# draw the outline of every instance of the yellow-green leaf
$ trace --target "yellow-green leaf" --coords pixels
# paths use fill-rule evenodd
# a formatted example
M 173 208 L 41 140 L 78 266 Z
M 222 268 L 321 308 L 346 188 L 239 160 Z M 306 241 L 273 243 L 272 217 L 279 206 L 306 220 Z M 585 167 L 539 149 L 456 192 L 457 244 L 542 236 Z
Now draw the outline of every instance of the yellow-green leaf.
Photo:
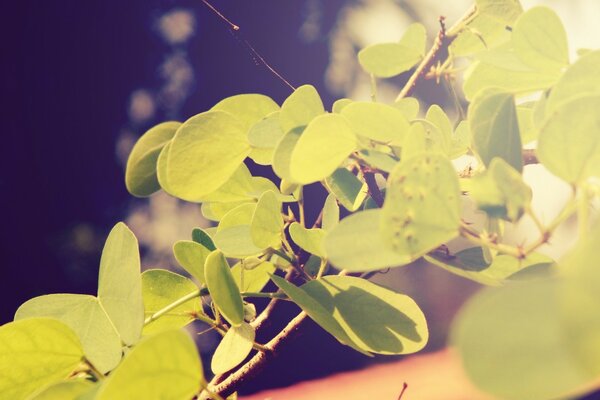
M 280 247 L 282 231 L 284 223 L 281 213 L 281 203 L 273 191 L 267 191 L 259 199 L 251 219 L 250 229 L 252 238 L 257 247 L 264 248 L 272 247 L 275 248 Z
M 109 377 L 103 384 L 96 396 L 95 400 L 128 400 L 141 398 L 150 400 L 169 399 L 190 399 L 200 391 L 201 386 L 204 381 L 202 366 L 194 342 L 183 330 L 170 330 L 145 338 L 129 352 L 121 364 Z
M 0 388 L 0 392 L 3 398 L 13 400 L 23 400 L 48 385 L 67 378 L 82 361 L 84 354 L 80 343 L 75 333 L 68 327 L 58 320 L 47 318 L 30 318 L 6 324 L 0 327 Z
M 128 227 L 123 223 L 118 223 L 111 231 L 107 239 L 101 256 L 98 289 L 98 299 L 117 330 L 123 342 L 127 345 L 133 345 L 140 337 L 144 320 L 144 312 L 142 296 L 140 269 L 140 257 L 137 239 Z
M 325 230 L 316 228 L 310 229 L 305 228 L 296 221 L 289 226 L 289 232 L 292 239 L 299 247 L 312 254 L 325 258 L 325 251 L 323 247 L 323 242 L 326 232 Z
M 279 119 L 284 132 L 287 133 L 294 129 L 304 127 L 310 123 L 314 118 L 326 112 L 321 99 L 315 88 L 311 85 L 304 85 L 299 87 L 286 99 L 282 105 Z
M 323 179 L 332 174 L 335 170 L 357 147 L 356 136 L 345 118 L 337 114 L 325 114 L 312 120 L 298 140 L 292 152 L 290 160 L 290 173 L 294 181 L 304 184 L 312 183 Z
M 248 355 L 251 352 L 255 338 L 255 331 L 253 327 L 247 323 L 243 323 L 237 327 L 231 327 L 227 332 L 217 347 L 212 357 L 211 368 L 214 374 L 219 375 L 231 370 L 241 363 Z
M 376 141 L 388 144 L 397 145 L 401 145 L 404 138 L 410 126 L 408 121 L 399 109 L 382 103 L 364 102 L 354 102 L 343 109 L 341 115 L 348 119 L 350 125 L 357 134 Z
M 204 264 L 208 255 L 212 250 L 194 241 L 183 240 L 176 242 L 173 246 L 173 254 L 179 265 L 201 284 L 204 284 Z
M 206 283 L 214 303 L 225 319 L 233 326 L 240 326 L 243 321 L 243 301 L 238 287 L 232 275 L 230 267 L 221 251 L 217 250 L 209 255 L 206 261 L 205 272 Z
M 167 143 L 171 140 L 181 123 L 172 121 L 156 125 L 141 136 L 134 146 L 128 158 L 125 175 L 125 181 L 128 191 L 135 196 L 142 197 L 146 197 L 159 190 L 160 186 L 157 177 L 157 161 L 161 151 Z

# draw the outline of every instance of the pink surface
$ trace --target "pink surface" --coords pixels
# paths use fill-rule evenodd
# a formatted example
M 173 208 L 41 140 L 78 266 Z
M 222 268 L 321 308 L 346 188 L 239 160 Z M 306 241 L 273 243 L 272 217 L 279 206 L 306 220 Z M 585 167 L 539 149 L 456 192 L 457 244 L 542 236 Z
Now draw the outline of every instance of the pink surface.
M 282 389 L 264 391 L 251 396 L 241 397 L 241 400 L 288 400 L 311 399 L 344 400 L 397 400 L 405 381 L 409 385 L 401 400 L 491 400 L 492 397 L 482 394 L 469 383 L 461 367 L 458 357 L 451 350 L 447 350 L 421 355 L 412 356 L 402 361 L 370 367 L 362 370 L 337 374 L 326 378 L 301 383 Z

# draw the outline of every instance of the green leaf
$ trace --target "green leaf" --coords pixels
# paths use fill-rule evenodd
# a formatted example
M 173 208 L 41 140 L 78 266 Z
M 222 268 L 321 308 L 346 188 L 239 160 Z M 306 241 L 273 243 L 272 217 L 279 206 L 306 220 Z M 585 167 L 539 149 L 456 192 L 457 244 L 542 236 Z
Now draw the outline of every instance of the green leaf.
M 419 102 L 416 98 L 412 97 L 406 97 L 396 101 L 392 106 L 400 110 L 407 120 L 412 120 L 417 118 L 419 112 L 420 106 Z
M 253 125 L 270 114 L 279 110 L 279 106 L 270 98 L 264 95 L 258 94 L 242 94 L 229 97 L 222 100 L 214 106 L 211 110 L 217 110 L 226 112 L 232 115 L 242 123 L 245 132 L 248 132 Z
M 372 166 L 383 171 L 387 172 L 391 172 L 397 163 L 399 161 L 391 155 L 380 151 L 374 150 L 366 150 L 364 149 L 360 151 L 360 156 L 368 163 Z
M 304 85 L 297 88 L 282 104 L 280 116 L 280 124 L 286 134 L 296 128 L 302 128 L 307 125 L 315 118 L 320 115 L 326 113 L 321 99 L 315 88 L 311 85 Z
M 253 327 L 247 323 L 243 323 L 238 327 L 231 327 L 227 332 L 217 347 L 212 357 L 211 368 L 215 375 L 222 374 L 234 368 L 242 362 L 248 355 L 251 352 L 255 338 L 255 331 Z
M 477 204 L 480 209 L 484 211 L 492 218 L 501 218 L 516 222 L 530 205 L 532 196 L 531 188 L 524 182 L 520 173 L 513 168 L 501 158 L 493 158 L 486 172 L 473 178 L 472 186 L 469 194 Z
M 385 202 L 382 210 L 381 231 L 384 242 L 399 254 L 415 259 L 434 249 L 441 244 L 452 239 L 457 235 L 460 222 L 460 195 L 458 179 L 453 167 L 449 160 L 443 156 L 438 154 L 418 156 L 401 162 L 389 176 Z
M 121 339 L 108 316 L 96 297 L 87 295 L 69 294 L 53 294 L 32 298 L 20 306 L 15 315 L 15 321 L 35 317 L 48 317 L 57 319 L 73 330 L 81 343 L 86 357 L 100 372 L 105 373 L 117 366 L 122 356 Z
M 466 75 L 463 90 L 468 100 L 473 100 L 475 96 L 485 89 L 493 88 L 514 94 L 530 93 L 551 87 L 558 81 L 560 74 L 548 71 L 538 71 L 524 68 L 518 69 L 509 69 L 482 62 L 476 62 Z
M 253 241 L 250 229 L 250 225 L 238 225 L 219 230 L 214 237 L 216 247 L 224 253 L 227 257 L 240 258 L 257 255 L 265 250 L 256 246 Z
M 198 201 L 207 202 L 216 202 L 227 203 L 244 201 L 248 201 L 253 198 L 252 193 L 254 189 L 252 182 L 252 176 L 247 166 L 242 163 L 239 166 L 228 180 L 216 190 L 198 199 Z
M 271 165 L 274 151 L 274 149 L 261 148 L 251 147 L 251 151 L 248 156 L 250 158 L 257 164 L 265 166 Z
M 198 290 L 198 288 L 192 281 L 185 277 L 167 270 L 161 269 L 150 269 L 142 273 L 142 284 L 145 316 L 149 317 L 180 298 Z M 179 328 L 188 324 L 194 320 L 194 315 L 202 311 L 198 299 L 195 298 L 175 308 L 168 313 L 153 321 L 146 325 L 143 331 L 144 335 L 150 335 L 167 330 Z
M 101 256 L 98 289 L 98 299 L 117 330 L 123 342 L 127 345 L 135 344 L 140 337 L 144 320 L 144 312 L 142 296 L 140 269 L 140 258 L 137 239 L 128 227 L 122 221 L 112 229 L 107 239 Z
M 340 211 L 339 206 L 335 197 L 333 194 L 329 194 L 326 199 L 324 205 L 323 209 L 322 228 L 326 231 L 332 230 L 339 223 L 340 215 Z
M 200 391 L 201 385 L 204 380 L 201 363 L 193 340 L 184 332 L 180 330 L 170 330 L 146 338 L 133 348 L 121 364 L 109 377 L 104 383 L 96 396 L 96 400 L 127 400 L 140 398 L 147 399 L 190 399 Z
M 410 128 L 409 132 L 403 144 L 401 151 L 402 159 L 408 159 L 418 155 L 436 153 L 440 153 L 448 156 L 450 152 L 450 138 L 444 136 L 441 129 L 432 123 L 426 120 L 420 120 L 413 123 Z
M 172 142 L 168 142 L 162 149 L 159 154 L 157 161 L 156 169 L 157 175 L 157 180 L 160 186 L 166 193 L 170 193 L 170 191 L 167 179 L 167 168 L 169 152 L 171 147 Z
M 135 144 L 128 158 L 125 175 L 125 181 L 128 191 L 135 196 L 140 197 L 146 197 L 159 190 L 160 186 L 157 177 L 157 161 L 160 153 L 166 144 L 170 141 L 181 124 L 182 123 L 171 121 L 157 125 L 146 132 Z
M 201 284 L 205 284 L 204 277 L 204 264 L 207 257 L 212 250 L 194 241 L 183 240 L 176 242 L 173 246 L 173 254 L 180 266 Z
M 539 267 L 543 265 L 548 266 L 554 262 L 549 257 L 536 253 L 531 254 L 524 259 L 520 260 L 514 257 L 502 254 L 495 256 L 491 264 L 486 261 L 481 247 L 474 247 L 472 248 L 464 249 L 452 256 L 437 253 L 424 257 L 428 262 L 449 272 L 485 285 L 494 286 L 498 286 L 504 283 L 508 278 L 517 273 L 530 268 Z
M 554 174 L 572 184 L 577 184 L 591 176 L 600 176 L 600 128 L 600 118 L 598 112 L 600 105 L 600 95 L 584 95 L 564 104 L 553 112 L 546 121 L 540 132 L 538 141 L 537 156 L 544 166 Z
M 257 292 L 261 292 L 264 287 L 270 280 L 270 274 L 274 273 L 276 268 L 271 262 L 265 261 L 262 262 L 257 266 L 249 270 L 241 265 L 246 261 L 241 260 L 230 269 L 236 284 L 241 292 L 249 292 L 253 293 Z
M 524 145 L 532 142 L 536 140 L 537 138 L 538 131 L 534 125 L 534 108 L 537 103 L 527 103 L 525 104 L 521 104 L 516 107 L 519 129 L 521 137 L 521 141 Z
M 338 200 L 340 204 L 350 211 L 356 211 L 360 206 L 362 204 L 368 193 L 365 185 L 353 174 L 345 168 L 337 168 L 325 181 L 326 185 L 329 190 Z
M 440 106 L 433 104 L 429 108 L 426 114 L 426 120 L 430 122 L 437 127 L 440 131 L 445 141 L 450 142 L 453 134 L 453 130 L 452 123 L 449 118 Z
M 565 331 L 566 325 L 560 311 L 560 295 L 558 282 L 544 279 L 510 284 L 504 287 L 485 290 L 470 300 L 460 313 L 452 332 L 452 343 L 457 346 L 466 372 L 475 385 L 500 398 L 520 400 L 570 398 L 567 393 L 589 381 L 592 376 L 586 374 L 574 359 L 569 347 L 570 340 Z
M 211 251 L 215 250 L 216 248 L 212 239 L 208 233 L 204 230 L 201 228 L 194 228 L 192 231 L 192 240 L 197 243 L 202 245 L 204 247 Z
M 600 94 L 600 76 L 598 73 L 598 66 L 600 63 L 600 49 L 589 53 L 583 56 L 567 69 L 550 93 L 545 106 L 545 114 L 550 115 L 561 105 L 581 96 L 591 94 Z
M 275 248 L 280 247 L 282 233 L 284 222 L 281 213 L 281 203 L 273 191 L 267 191 L 259 199 L 253 214 L 250 226 L 251 235 L 253 240 L 257 247 L 264 248 L 272 247 Z
M 311 229 L 307 229 L 295 221 L 289 228 L 289 232 L 292 239 L 297 245 L 306 251 L 322 258 L 326 258 L 323 246 L 323 242 L 326 232 L 322 229 L 315 228 Z
M 243 321 L 243 302 L 238 288 L 233 277 L 228 263 L 221 251 L 217 250 L 209 255 L 206 261 L 205 270 L 206 283 L 214 303 L 225 319 L 233 326 L 240 326 Z
M 92 383 L 83 379 L 78 379 L 76 380 L 72 380 L 60 382 L 49 386 L 29 399 L 30 400 L 80 400 L 80 396 L 87 394 L 91 390 L 96 386 Z
M 324 243 L 325 251 L 331 263 L 340 269 L 345 269 L 351 272 L 361 272 L 377 270 L 391 267 L 405 265 L 411 261 L 411 257 L 397 253 L 385 245 L 380 231 L 381 209 L 374 209 L 356 213 L 342 219 L 338 225 L 325 236 Z
M 332 112 L 335 113 L 339 114 L 345 107 L 353 102 L 353 100 L 347 98 L 343 98 L 335 101 L 332 106 Z
M 476 0 L 476 3 L 479 13 L 487 15 L 502 22 L 503 23 L 511 25 L 519 16 L 523 11 L 522 7 L 519 0 Z
M 358 135 L 383 143 L 395 145 L 401 145 L 406 134 L 409 130 L 410 126 L 408 121 L 400 110 L 396 108 L 382 103 L 364 102 L 354 102 L 343 109 L 341 115 L 347 118 L 351 126 Z
M 358 54 L 358 59 L 361 66 L 365 71 L 378 77 L 387 78 L 398 75 L 409 70 L 421 60 L 422 56 L 421 52 L 411 46 L 410 47 L 399 43 L 379 43 L 367 47 L 361 50 Z
M 258 148 L 274 149 L 285 133 L 279 122 L 280 111 L 276 111 L 268 115 L 263 119 L 253 125 L 248 133 L 248 140 L 251 146 Z
M 426 29 L 424 25 L 420 23 L 411 23 L 407 28 L 399 42 L 403 46 L 410 48 L 416 52 L 422 57 L 425 55 L 426 49 L 427 34 Z
M 533 69 L 541 71 L 560 71 L 569 64 L 569 54 L 566 33 L 559 17 L 550 8 L 539 6 L 530 9 L 519 17 L 514 27 L 512 35 L 512 44 L 517 54 L 522 61 Z
M 489 14 L 479 13 L 476 17 L 467 24 L 466 28 L 462 30 L 451 44 L 449 50 L 453 56 L 458 57 L 469 56 L 475 54 L 479 55 L 482 52 L 486 52 L 509 42 L 511 38 L 511 33 L 506 29 L 507 23 L 495 18 Z
M 245 125 L 232 115 L 222 111 L 209 111 L 195 116 L 184 122 L 172 140 L 167 158 L 166 175 L 167 189 L 173 196 L 190 201 L 195 201 L 216 190 L 230 178 L 250 152 L 250 146 L 247 140 Z
M 343 117 L 337 114 L 327 114 L 317 117 L 311 121 L 298 140 L 292 152 L 290 159 L 290 173 L 294 181 L 304 184 L 312 183 L 323 179 L 332 174 L 335 170 L 357 147 L 356 138 L 352 129 Z
M 294 129 L 285 134 L 278 144 L 273 155 L 273 170 L 277 176 L 289 183 L 298 183 L 293 180 L 290 171 L 290 164 L 292 153 L 304 130 L 303 126 L 298 128 Z
M 0 383 L 0 392 L 5 399 L 22 400 L 48 385 L 66 378 L 82 361 L 84 354 L 80 343 L 74 332 L 60 321 L 48 318 L 30 318 L 6 324 L 0 327 Z
M 302 289 L 320 303 L 327 311 L 333 315 L 350 339 L 365 351 L 380 354 L 408 354 L 416 352 L 422 349 L 428 341 L 428 330 L 425 317 L 419 307 L 410 297 L 392 291 L 360 278 L 348 276 L 327 276 L 320 279 L 311 281 L 302 286 Z
M 469 108 L 468 118 L 474 149 L 487 167 L 495 156 L 502 158 L 518 171 L 522 171 L 523 166 L 522 153 L 522 147 L 518 122 L 514 99 L 513 95 L 506 93 L 483 93 L 475 99 Z
M 278 276 L 272 274 L 271 278 L 276 285 L 313 320 L 326 331 L 336 338 L 339 342 L 348 346 L 364 354 L 371 355 L 360 348 L 351 340 L 330 311 L 326 309 L 315 299 L 301 288 L 297 287 Z
M 222 217 L 217 229 L 217 233 L 227 228 L 243 225 L 250 225 L 258 203 L 243 203 L 228 212 Z

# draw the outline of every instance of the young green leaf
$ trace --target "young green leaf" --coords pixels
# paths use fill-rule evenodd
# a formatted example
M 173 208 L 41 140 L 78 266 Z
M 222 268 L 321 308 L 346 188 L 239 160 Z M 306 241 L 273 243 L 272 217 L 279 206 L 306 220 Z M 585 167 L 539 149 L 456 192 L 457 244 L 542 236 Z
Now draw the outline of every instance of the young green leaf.
M 410 126 L 408 121 L 400 110 L 396 108 L 382 103 L 364 102 L 354 102 L 343 109 L 341 115 L 348 119 L 350 125 L 358 135 L 383 143 L 395 145 L 401 145 L 405 136 L 408 131 Z
M 227 228 L 243 225 L 250 225 L 258 203 L 243 203 L 230 211 L 222 217 L 217 228 L 217 232 L 221 231 Z
M 128 191 L 135 196 L 140 197 L 146 197 L 159 190 L 160 186 L 157 177 L 157 161 L 160 153 L 166 144 L 170 141 L 181 124 L 182 123 L 171 121 L 157 125 L 146 132 L 137 142 L 134 146 L 128 158 L 125 175 L 125 181 Z
M 234 116 L 241 122 L 246 133 L 250 130 L 253 125 L 267 116 L 279 110 L 279 106 L 269 97 L 261 94 L 242 94 L 229 97 L 222 100 L 210 109 L 217 110 L 226 112 Z
M 585 95 L 574 99 L 562 105 L 549 116 L 540 132 L 538 141 L 537 156 L 544 166 L 554 174 L 572 184 L 577 184 L 591 176 L 600 177 L 600 134 L 600 119 L 597 114 L 600 106 L 600 95 Z
M 540 71 L 560 71 L 569 64 L 569 57 L 567 39 L 566 33 L 559 17 L 550 8 L 539 6 L 531 9 L 526 12 L 519 17 L 514 27 L 512 35 L 512 44 L 518 57 L 526 64 L 533 69 Z
M 426 29 L 424 25 L 420 23 L 411 23 L 407 28 L 399 42 L 403 46 L 410 48 L 416 52 L 422 57 L 425 55 L 426 49 L 427 34 Z
M 356 211 L 360 206 L 362 204 L 368 193 L 366 188 L 366 184 L 362 183 L 357 177 L 345 168 L 337 168 L 325 181 L 326 185 L 329 190 L 337 199 L 342 206 L 350 211 Z
M 139 398 L 152 399 L 189 399 L 199 392 L 204 380 L 201 363 L 193 340 L 184 332 L 180 330 L 170 330 L 146 338 L 133 348 L 120 365 L 103 384 L 96 396 L 95 400 L 127 400 Z
M 28 400 L 83 400 L 82 397 L 94 389 L 95 385 L 91 382 L 84 379 L 73 380 L 63 381 L 49 386 L 33 396 L 28 398 Z
M 167 189 L 173 196 L 190 201 L 196 201 L 216 190 L 230 178 L 250 152 L 250 146 L 247 140 L 245 125 L 238 119 L 225 111 L 209 111 L 195 116 L 184 122 L 172 140 L 167 159 L 166 173 Z
M 371 166 L 386 172 L 391 172 L 397 163 L 398 161 L 393 155 L 383 152 L 375 150 L 368 150 L 364 149 L 360 151 L 360 156 L 371 165 Z M 403 142 L 406 143 L 406 138 Z M 410 135 L 410 128 L 409 133 Z
M 530 254 L 525 259 L 521 260 L 502 254 L 495 256 L 491 264 L 486 261 L 481 247 L 474 247 L 462 250 L 452 256 L 448 256 L 444 254 L 433 254 L 424 257 L 428 262 L 449 272 L 485 285 L 494 286 L 500 286 L 511 276 L 521 271 L 531 268 L 551 265 L 553 262 L 549 257 L 536 253 Z
M 340 215 L 340 211 L 339 206 L 335 197 L 333 194 L 329 194 L 326 199 L 324 204 L 323 211 L 322 223 L 321 225 L 324 230 L 329 231 L 333 229 L 339 223 Z
M 254 256 L 261 253 L 266 249 L 257 247 L 252 239 L 250 225 L 238 225 L 225 228 L 217 232 L 214 237 L 216 247 L 224 253 L 227 257 L 238 258 L 244 258 L 250 256 Z
M 342 219 L 338 225 L 326 235 L 323 244 L 327 255 L 331 263 L 340 269 L 345 269 L 351 272 L 364 272 L 404 265 L 411 261 L 411 257 L 399 254 L 384 244 L 380 231 L 381 215 L 381 209 L 374 209 L 356 213 Z
M 177 242 L 173 245 L 173 254 L 179 265 L 201 284 L 204 284 L 204 268 L 205 260 L 212 250 L 211 250 L 200 244 L 193 241 L 182 240 Z
M 600 94 L 600 74 L 598 74 L 598 66 L 600 62 L 600 49 L 589 53 L 583 56 L 569 68 L 565 72 L 553 88 L 549 95 L 542 114 L 551 115 L 559 106 L 584 95 Z
M 358 54 L 358 59 L 361 66 L 365 71 L 378 77 L 387 78 L 398 75 L 409 70 L 421 60 L 422 56 L 420 52 L 416 49 L 399 43 L 379 43 L 367 47 L 361 50 Z
M 408 354 L 416 352 L 422 349 L 428 341 L 428 330 L 425 317 L 419 307 L 410 297 L 392 291 L 360 278 L 348 276 L 327 276 L 320 279 L 311 281 L 303 285 L 302 289 L 331 313 L 352 341 L 365 351 L 380 354 Z
M 419 102 L 416 98 L 412 97 L 406 97 L 396 101 L 392 106 L 400 110 L 407 120 L 412 120 L 417 118 L 419 112 L 420 106 Z
M 532 193 L 531 188 L 524 182 L 520 173 L 513 168 L 501 158 L 493 158 L 486 172 L 473 178 L 471 189 L 469 194 L 477 204 L 480 209 L 484 211 L 492 218 L 501 218 L 515 222 L 520 218 L 531 203 Z
M 274 273 L 276 268 L 271 262 L 265 261 L 262 262 L 257 266 L 251 269 L 248 269 L 241 265 L 246 262 L 242 260 L 236 264 L 230 269 L 236 284 L 241 292 L 249 292 L 253 293 L 260 292 L 269 281 L 270 279 L 270 274 Z
M 273 191 L 267 191 L 259 199 L 253 214 L 250 226 L 251 235 L 253 240 L 257 247 L 264 248 L 272 247 L 275 248 L 280 247 L 282 233 L 284 222 L 281 213 L 281 203 Z
M 401 162 L 389 176 L 385 202 L 382 210 L 381 231 L 384 243 L 399 254 L 415 259 L 456 236 L 460 223 L 460 193 L 457 175 L 450 161 L 442 155 L 436 154 L 429 155 L 425 154 Z
M 285 133 L 282 128 L 279 120 L 280 114 L 279 110 L 268 115 L 264 118 L 253 125 L 248 133 L 248 140 L 251 146 L 263 149 L 274 149 Z
M 276 148 L 273 155 L 273 169 L 276 175 L 290 184 L 298 183 L 293 180 L 290 171 L 290 164 L 292 153 L 304 130 L 304 127 L 299 127 L 290 131 L 283 136 Z
M 118 223 L 111 231 L 107 239 L 101 256 L 98 289 L 98 299 L 117 330 L 123 342 L 127 345 L 135 344 L 140 337 L 144 320 L 144 312 L 142 296 L 140 269 L 140 258 L 137 239 L 124 223 Z
M 356 136 L 345 118 L 337 114 L 326 114 L 313 119 L 299 138 L 292 152 L 290 159 L 290 174 L 294 181 L 304 184 L 312 183 L 323 179 L 332 174 L 357 147 Z
M 121 361 L 122 351 L 121 339 L 108 316 L 96 297 L 87 295 L 69 294 L 52 294 L 34 298 L 29 300 L 20 306 L 15 315 L 15 321 L 35 317 L 43 317 L 56 318 L 73 330 L 81 343 L 86 357 L 102 374 L 111 371 Z
M 479 13 L 484 14 L 500 21 L 505 24 L 511 25 L 519 16 L 523 11 L 522 7 L 519 0 L 476 0 L 476 3 Z
M 469 21 L 465 28 L 461 30 L 451 44 L 449 50 L 454 57 L 461 57 L 480 54 L 503 45 L 510 42 L 511 33 L 507 28 L 507 23 L 495 18 L 491 14 L 479 13 Z M 517 15 L 512 18 L 516 19 Z
M 9 323 L 0 327 L 0 383 L 0 392 L 3 398 L 18 400 L 23 400 L 48 385 L 64 379 L 80 364 L 84 356 L 83 350 L 75 333 L 68 327 L 60 321 L 49 318 L 30 318 Z
M 150 269 L 142 273 L 142 285 L 145 315 L 147 318 L 180 298 L 198 290 L 198 287 L 191 281 L 185 277 L 167 270 L 159 269 Z M 186 302 L 170 311 L 170 312 L 151 322 L 145 326 L 143 331 L 144 335 L 148 335 L 153 334 L 167 330 L 183 327 L 194 320 L 194 314 L 201 312 L 200 301 L 196 298 Z
M 254 189 L 252 182 L 252 176 L 247 166 L 242 163 L 239 166 L 228 180 L 216 190 L 198 199 L 198 201 L 207 202 L 212 202 L 227 203 L 245 201 L 250 201 L 253 197 L 251 193 Z
M 477 153 L 487 167 L 494 157 L 500 157 L 518 171 L 522 171 L 523 165 L 521 140 L 514 98 L 511 94 L 494 92 L 496 93 L 483 93 L 475 99 L 469 108 L 469 125 L 472 136 L 472 143 Z
M 306 126 L 315 118 L 320 115 L 326 113 L 321 99 L 315 88 L 311 85 L 304 85 L 297 88 L 282 104 L 280 116 L 280 124 L 286 134 L 296 128 L 302 128 Z
M 343 98 L 335 101 L 332 106 L 332 112 L 335 113 L 339 114 L 345 107 L 353 102 L 353 100 L 347 98 Z
M 208 233 L 204 230 L 201 228 L 194 228 L 192 231 L 192 240 L 197 243 L 202 245 L 204 247 L 211 251 L 215 250 L 216 248 L 212 239 Z
M 325 258 L 325 251 L 323 247 L 323 242 L 326 232 L 322 229 L 315 228 L 311 229 L 305 228 L 296 221 L 289 226 L 289 232 L 292 239 L 299 247 L 312 254 Z
M 352 341 L 336 319 L 334 318 L 332 310 L 328 310 L 304 290 L 295 286 L 279 276 L 273 275 L 270 277 L 276 285 L 313 320 L 326 331 L 336 338 L 339 342 L 348 346 L 366 355 L 371 355 L 359 347 Z
M 231 327 L 227 332 L 217 347 L 212 357 L 211 368 L 214 374 L 219 375 L 231 370 L 241 363 L 248 355 L 251 352 L 255 338 L 255 331 L 253 327 L 247 323 L 243 323 L 237 327 Z
M 211 253 L 206 260 L 205 271 L 206 283 L 214 303 L 225 319 L 233 326 L 240 326 L 243 321 L 243 303 L 238 286 L 236 284 L 231 272 L 229 265 L 222 252 L 218 250 Z

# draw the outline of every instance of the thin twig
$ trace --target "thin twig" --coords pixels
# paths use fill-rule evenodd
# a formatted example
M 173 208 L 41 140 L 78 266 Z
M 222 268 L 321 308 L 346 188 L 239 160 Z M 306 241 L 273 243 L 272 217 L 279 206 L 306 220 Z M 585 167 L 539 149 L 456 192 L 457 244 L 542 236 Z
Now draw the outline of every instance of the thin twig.
M 369 194 L 373 200 L 377 205 L 380 209 L 383 206 L 384 200 L 383 196 L 378 186 L 373 172 L 365 170 L 363 170 L 363 176 L 368 188 Z
M 441 28 L 435 40 L 433 45 L 404 86 L 397 97 L 396 101 L 411 95 L 420 79 L 428 72 L 438 59 L 439 55 L 442 50 L 447 50 L 448 47 L 462 30 L 466 24 L 470 22 L 473 19 L 477 12 L 476 6 L 474 6 L 456 23 L 450 29 L 446 30 L 442 18 L 440 18 Z

